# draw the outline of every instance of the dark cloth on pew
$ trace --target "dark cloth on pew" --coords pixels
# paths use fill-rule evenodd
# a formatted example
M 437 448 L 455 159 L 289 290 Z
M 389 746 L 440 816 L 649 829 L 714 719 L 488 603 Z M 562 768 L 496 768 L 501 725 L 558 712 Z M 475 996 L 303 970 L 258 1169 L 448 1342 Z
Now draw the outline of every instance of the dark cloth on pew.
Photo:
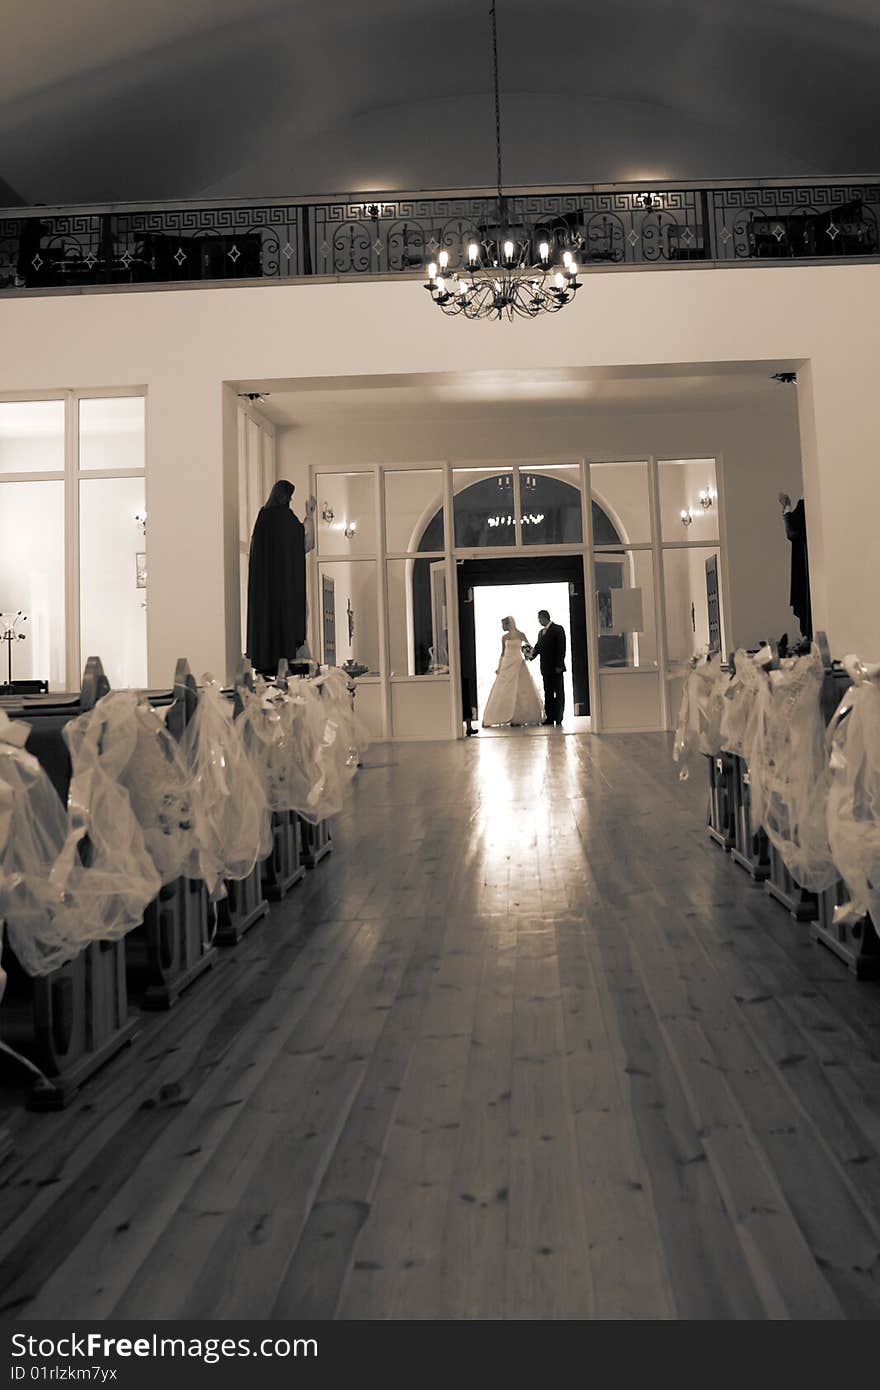
M 248 587 L 247 634 L 247 655 L 256 670 L 275 674 L 280 658 L 292 661 L 306 637 L 306 588 L 305 527 L 288 506 L 266 506 L 261 508 L 254 527 L 250 550 Z
M 790 606 L 798 619 L 802 636 L 809 639 L 813 636 L 812 623 L 805 504 L 802 498 L 791 511 L 784 513 L 784 520 L 787 537 L 792 544 Z
M 69 752 L 62 731 L 72 716 L 70 710 L 44 714 L 33 707 L 20 706 L 5 709 L 10 719 L 20 718 L 31 724 L 31 730 L 25 748 L 40 763 L 62 800 L 66 806 L 72 769 Z
M 66 805 L 72 769 L 69 752 L 61 730 L 69 721 L 68 715 L 41 716 L 32 722 L 31 732 L 26 744 L 26 750 L 35 756 L 47 774 L 62 800 Z

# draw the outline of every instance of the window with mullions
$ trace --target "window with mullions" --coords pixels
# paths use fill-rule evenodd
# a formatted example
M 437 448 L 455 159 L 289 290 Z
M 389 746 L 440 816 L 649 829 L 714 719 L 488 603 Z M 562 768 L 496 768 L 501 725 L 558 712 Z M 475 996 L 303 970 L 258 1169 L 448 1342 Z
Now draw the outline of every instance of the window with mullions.
M 514 474 L 512 468 L 500 466 L 454 467 L 453 476 L 454 541 L 457 548 L 468 549 L 515 546 L 516 542 L 516 511 L 514 493 Z
M 685 667 L 694 654 L 722 650 L 723 617 L 720 578 L 720 551 L 718 547 L 664 547 L 663 560 L 667 646 L 667 656 L 670 667 Z
M 583 540 L 581 500 L 581 466 L 561 464 L 552 466 L 521 467 L 519 475 L 522 539 L 523 545 L 580 545 Z
M 372 470 L 334 474 L 318 474 L 316 480 L 316 495 L 317 509 L 315 519 L 318 557 L 358 558 L 376 555 L 377 544 L 375 475 Z
M 237 422 L 239 531 L 239 558 L 241 647 L 246 646 L 248 580 L 250 541 L 259 510 L 267 500 L 276 479 L 275 444 L 274 430 L 270 422 L 248 412 L 239 406 Z M 294 509 L 300 515 L 303 509 L 295 503 Z
M 409 470 L 388 470 L 384 471 L 385 549 L 387 554 L 407 554 L 430 551 L 442 553 L 445 549 L 444 518 L 444 477 L 442 469 L 413 469 Z
M 658 467 L 661 536 L 664 544 L 678 542 L 717 541 L 719 536 L 718 500 L 715 458 L 703 459 L 659 460 Z
M 658 664 L 653 559 L 649 549 L 631 550 L 597 552 L 594 557 L 594 574 L 599 668 L 656 669 Z
M 147 679 L 146 624 L 145 400 L 138 395 L 89 396 L 60 391 L 53 399 L 0 402 L 0 609 L 7 629 L 13 621 L 25 640 L 12 643 L 12 680 L 47 681 L 51 690 L 77 687 L 84 662 L 90 654 L 100 656 L 113 687 L 144 686 Z M 80 621 L 70 629 L 66 621 L 69 596 Z

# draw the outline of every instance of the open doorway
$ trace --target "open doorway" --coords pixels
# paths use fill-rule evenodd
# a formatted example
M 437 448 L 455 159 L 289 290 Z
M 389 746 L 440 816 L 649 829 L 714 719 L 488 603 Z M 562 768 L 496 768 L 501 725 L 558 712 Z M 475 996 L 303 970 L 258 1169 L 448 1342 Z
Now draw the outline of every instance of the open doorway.
M 511 613 L 532 641 L 538 636 L 537 610 L 545 607 L 566 632 L 567 648 L 565 687 L 566 698 L 564 727 L 576 732 L 588 729 L 589 698 L 586 619 L 582 556 L 578 555 L 511 557 L 460 561 L 457 566 L 463 704 L 476 712 L 473 717 L 478 727 L 495 674 L 501 645 L 501 618 Z M 537 662 L 532 669 L 539 693 L 543 691 Z
M 566 652 L 570 654 L 572 645 L 570 631 L 568 586 L 562 581 L 540 582 L 508 585 L 474 585 L 474 611 L 477 705 L 480 712 L 484 710 L 495 678 L 502 640 L 501 618 L 511 615 L 533 644 L 540 630 L 536 612 L 545 608 L 566 633 Z M 564 682 L 566 711 L 573 713 L 574 705 L 570 661 L 566 660 Z M 537 662 L 530 663 L 531 672 L 540 693 L 541 689 L 540 669 Z

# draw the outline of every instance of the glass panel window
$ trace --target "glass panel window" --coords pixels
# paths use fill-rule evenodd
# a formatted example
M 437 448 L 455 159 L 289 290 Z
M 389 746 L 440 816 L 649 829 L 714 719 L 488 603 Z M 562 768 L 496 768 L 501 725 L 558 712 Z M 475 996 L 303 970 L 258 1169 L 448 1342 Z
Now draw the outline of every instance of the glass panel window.
M 240 644 L 243 650 L 247 643 L 247 613 L 249 566 L 247 554 L 240 556 L 239 573 L 240 601 Z
M 263 477 L 262 482 L 262 503 L 268 498 L 275 481 L 275 437 L 267 431 L 262 431 L 262 438 Z
M 322 556 L 354 557 L 372 555 L 376 552 L 375 478 L 372 471 L 318 475 L 316 480 L 317 492 L 316 530 L 318 553 Z
M 378 675 L 380 670 L 377 601 L 377 577 L 375 561 L 365 561 L 324 563 L 319 566 L 319 603 L 322 661 L 328 665 L 344 666 L 348 662 L 365 669 L 360 674 Z
M 65 462 L 65 402 L 60 401 L 0 402 L 0 473 L 64 472 Z
M 239 542 L 244 545 L 249 544 L 251 531 L 248 501 L 247 442 L 247 418 L 243 411 L 239 411 L 238 418 L 238 493 L 239 515 Z
M 12 627 L 25 638 L 11 643 L 12 677 L 16 680 L 49 680 L 50 689 L 65 689 L 65 566 L 64 483 L 59 481 L 0 483 L 0 629 Z M 7 680 L 9 647 L 0 646 L 0 683 Z
M 651 551 L 623 550 L 596 555 L 594 562 L 597 617 L 599 666 L 605 668 L 657 668 L 658 660 L 656 634 L 653 560 Z
M 581 544 L 583 539 L 581 503 L 581 466 L 563 464 L 558 466 L 521 467 L 519 476 L 522 525 L 522 540 L 524 545 Z
M 719 529 L 717 488 L 715 459 L 661 460 L 658 465 L 661 532 L 664 541 L 713 541 L 718 539 Z
M 593 508 L 593 543 L 596 548 L 606 545 L 650 543 L 652 539 L 648 474 L 648 465 L 644 462 L 612 462 L 608 463 L 590 463 L 590 480 Z
M 92 655 L 100 656 L 112 688 L 143 687 L 147 684 L 146 604 L 147 597 L 146 545 L 143 526 L 137 517 L 145 508 L 145 484 L 142 478 L 92 478 L 80 482 L 80 582 L 81 652 L 83 663 Z
M 663 549 L 663 562 L 668 663 L 671 672 L 687 663 L 694 654 L 708 650 L 719 651 L 723 650 L 723 617 L 720 578 L 720 550 L 716 547 Z
M 252 532 L 259 510 L 266 499 L 263 494 L 261 442 L 262 436 L 258 425 L 253 420 L 247 419 L 247 481 L 248 503 L 249 531 Z
M 454 534 L 456 547 L 477 548 L 515 545 L 516 536 L 513 470 L 509 467 L 488 467 L 454 468 L 453 473 L 454 507 Z
M 145 469 L 145 399 L 141 397 L 121 397 L 117 398 L 85 399 L 79 401 L 79 466 L 82 471 L 120 470 Z
M 444 529 L 443 470 L 411 470 L 406 471 L 385 471 L 384 476 L 386 543 L 386 552 L 444 551 L 445 546 Z
M 448 675 L 449 666 L 447 601 L 445 561 L 414 557 L 409 559 L 392 560 L 387 563 L 388 617 L 392 676 Z

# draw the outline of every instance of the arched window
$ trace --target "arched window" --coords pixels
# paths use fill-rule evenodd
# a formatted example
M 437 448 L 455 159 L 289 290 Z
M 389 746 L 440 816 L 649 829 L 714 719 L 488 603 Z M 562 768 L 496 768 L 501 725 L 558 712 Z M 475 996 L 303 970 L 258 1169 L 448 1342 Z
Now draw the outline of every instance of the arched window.
M 545 473 L 528 474 L 523 470 L 521 481 L 523 524 L 529 526 L 529 543 L 537 545 L 554 544 L 582 545 L 581 492 L 566 482 Z M 462 547 L 477 549 L 499 544 L 497 520 L 512 515 L 512 502 L 503 496 L 509 488 L 510 473 L 500 473 L 479 479 L 457 494 L 455 499 L 457 543 Z M 425 674 L 430 670 L 432 636 L 431 561 L 414 559 L 412 565 L 413 674 Z M 597 545 L 615 545 L 623 543 L 618 530 L 602 507 L 594 500 L 592 504 L 593 541 Z M 443 512 L 439 508 L 425 525 L 415 548 L 420 552 L 442 552 L 444 548 Z M 614 652 L 602 650 L 602 661 L 616 658 L 620 638 L 602 638 L 605 646 L 614 645 Z

